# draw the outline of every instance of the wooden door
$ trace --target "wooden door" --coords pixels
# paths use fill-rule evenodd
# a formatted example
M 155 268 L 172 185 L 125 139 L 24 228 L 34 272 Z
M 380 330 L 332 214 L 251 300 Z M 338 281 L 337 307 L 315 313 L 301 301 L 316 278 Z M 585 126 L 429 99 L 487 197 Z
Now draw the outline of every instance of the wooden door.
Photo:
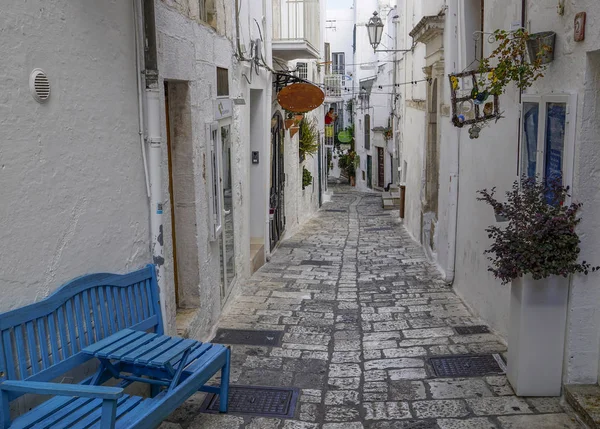
M 383 188 L 385 187 L 384 165 L 385 163 L 384 153 L 384 149 L 379 147 L 377 148 L 378 156 L 378 187 Z

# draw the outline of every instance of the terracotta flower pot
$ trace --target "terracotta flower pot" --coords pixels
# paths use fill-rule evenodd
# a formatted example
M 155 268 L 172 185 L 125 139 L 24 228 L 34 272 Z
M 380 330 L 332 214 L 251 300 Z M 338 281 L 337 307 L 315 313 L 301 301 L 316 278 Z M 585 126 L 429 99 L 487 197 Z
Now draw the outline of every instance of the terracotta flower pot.
M 297 132 L 298 134 L 299 128 L 298 126 L 294 126 L 290 128 L 290 137 L 294 137 L 294 136 Z
M 294 125 L 295 125 L 295 120 L 293 119 L 286 119 L 285 122 L 285 129 L 288 129 Z
M 355 178 L 354 176 L 350 176 L 350 182 L 351 186 L 355 187 L 353 186 L 355 186 Z

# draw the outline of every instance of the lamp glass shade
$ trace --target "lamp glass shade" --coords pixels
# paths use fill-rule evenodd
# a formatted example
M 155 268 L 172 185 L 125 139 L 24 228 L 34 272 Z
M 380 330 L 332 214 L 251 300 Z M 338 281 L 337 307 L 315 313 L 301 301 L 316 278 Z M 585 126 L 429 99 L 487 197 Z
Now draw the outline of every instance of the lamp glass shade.
M 370 43 L 374 50 L 380 44 L 383 32 L 384 25 L 382 21 L 378 16 L 377 12 L 374 12 L 367 25 L 366 25 Z

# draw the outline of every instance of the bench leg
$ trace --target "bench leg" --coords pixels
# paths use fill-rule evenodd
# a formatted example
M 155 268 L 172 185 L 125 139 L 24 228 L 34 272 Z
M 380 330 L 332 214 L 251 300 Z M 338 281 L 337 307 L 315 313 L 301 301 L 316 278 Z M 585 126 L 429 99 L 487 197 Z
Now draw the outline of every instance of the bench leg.
M 152 384 L 150 385 L 151 393 L 151 397 L 153 398 L 157 396 L 162 390 L 160 385 Z
M 116 420 L 117 400 L 112 400 L 104 399 L 102 403 L 102 411 L 100 425 L 100 429 L 114 429 Z
M 228 346 L 226 354 L 226 362 L 221 371 L 221 383 L 219 397 L 220 395 L 220 406 L 219 411 L 222 413 L 226 413 L 228 410 L 228 395 L 229 389 L 230 367 L 230 349 Z

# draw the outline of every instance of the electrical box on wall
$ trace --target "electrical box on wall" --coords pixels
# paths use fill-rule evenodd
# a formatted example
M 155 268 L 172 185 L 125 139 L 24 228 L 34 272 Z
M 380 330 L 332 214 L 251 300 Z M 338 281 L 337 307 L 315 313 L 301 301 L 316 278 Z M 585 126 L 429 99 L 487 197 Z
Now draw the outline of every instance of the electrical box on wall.
M 252 151 L 252 164 L 259 164 L 259 151 Z

